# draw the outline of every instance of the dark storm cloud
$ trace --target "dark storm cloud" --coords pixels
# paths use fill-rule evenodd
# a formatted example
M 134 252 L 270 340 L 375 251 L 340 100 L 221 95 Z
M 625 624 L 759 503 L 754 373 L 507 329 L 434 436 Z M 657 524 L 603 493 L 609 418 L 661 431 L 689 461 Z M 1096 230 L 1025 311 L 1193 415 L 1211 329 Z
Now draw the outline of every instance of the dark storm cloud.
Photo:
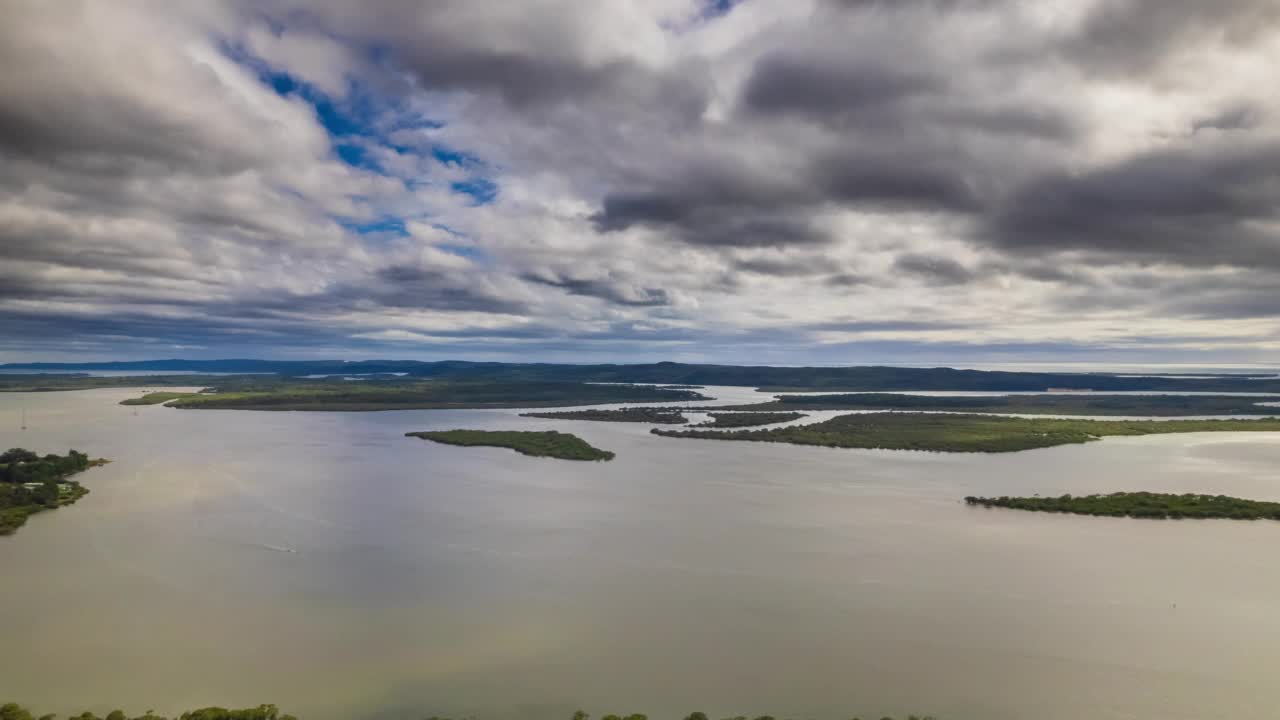
M 614 304 L 636 307 L 654 307 L 668 305 L 670 300 L 666 291 L 662 288 L 650 287 L 638 287 L 620 282 L 611 277 L 603 278 L 569 278 L 539 275 L 531 273 L 521 277 L 527 281 L 561 289 L 571 294 L 601 299 Z
M 833 288 L 856 288 L 868 285 L 872 282 L 872 279 L 864 275 L 853 273 L 839 273 L 828 276 L 823 280 L 824 284 Z
M 965 323 L 938 321 L 900 320 L 866 321 L 850 320 L 852 321 L 835 321 L 809 325 L 807 329 L 818 331 L 832 331 L 856 333 L 865 332 L 915 332 L 922 331 L 963 329 L 972 326 Z
M 1200 49 L 1203 43 L 1247 44 L 1269 32 L 1280 18 L 1280 5 L 1271 0 L 1111 0 L 1100 3 L 1079 29 L 1067 38 L 1061 49 L 1068 59 L 1091 71 L 1109 74 L 1150 73 L 1171 57 Z
M 801 256 L 763 257 L 738 258 L 733 261 L 732 267 L 736 271 L 776 277 L 804 277 L 829 273 L 833 270 L 833 259 L 820 255 L 805 255 Z
M 805 198 L 812 191 L 793 186 L 784 178 L 764 176 L 744 166 L 725 166 L 713 163 L 690 166 L 678 183 L 667 183 L 660 189 L 614 193 L 604 197 L 601 210 L 591 218 L 598 230 L 606 233 L 641 226 L 664 232 L 674 239 L 694 245 L 717 247 L 751 247 L 807 245 L 825 242 L 830 238 L 796 211 L 817 198 Z
M 942 11 L 948 11 L 968 9 L 980 9 L 1010 1 L 1008 0 L 824 0 L 828 5 L 838 8 L 849 10 L 888 10 L 895 11 L 924 9 Z
M 1280 218 L 1280 144 L 1264 142 L 1169 150 L 1143 154 L 1103 168 L 1079 174 L 1057 173 L 1038 179 L 1015 192 L 1001 210 L 992 216 L 991 237 L 1001 246 L 1020 251 L 1084 250 L 1181 264 L 1280 265 L 1280 236 L 1266 225 Z
M 280 303 L 316 310 L 325 308 L 336 310 L 358 304 L 372 305 L 396 309 L 426 309 L 508 314 L 521 314 L 529 310 L 524 304 L 501 294 L 470 276 L 452 270 L 406 265 L 398 265 L 378 269 L 371 278 L 347 284 L 341 284 L 316 294 L 285 296 L 277 298 Z
M 968 170 L 960 162 L 903 149 L 899 152 L 884 151 L 838 154 L 819 159 L 814 166 L 812 180 L 826 195 L 825 199 L 843 204 L 883 209 L 916 209 L 965 212 L 977 210 L 982 202 L 978 190 L 966 176 Z
M 1060 109 L 1047 106 L 1043 107 L 983 104 L 967 105 L 960 102 L 936 110 L 936 121 L 943 126 L 966 128 L 998 138 L 1035 138 L 1052 141 L 1064 141 L 1073 139 L 1080 131 L 1078 124 L 1068 113 Z
M 965 284 L 975 278 L 975 272 L 949 257 L 915 254 L 907 254 L 896 259 L 893 268 L 896 272 L 917 278 L 928 284 L 941 286 Z
M 426 7 L 422 3 L 385 0 L 358 8 L 340 0 L 275 0 L 276 18 L 305 17 L 325 31 L 356 35 L 385 51 L 389 60 L 406 72 L 420 88 L 437 91 L 460 91 L 497 97 L 516 111 L 537 112 L 557 105 L 584 106 L 597 105 L 604 112 L 613 104 L 624 108 L 638 104 L 662 103 L 664 112 L 695 118 L 706 105 L 710 90 L 707 77 L 693 61 L 673 70 L 663 70 L 624 56 L 593 58 L 585 50 L 597 23 L 612 22 L 611 7 L 553 0 L 508 10 L 493 10 L 466 0 L 437 0 Z
M 939 80 L 924 74 L 893 68 L 789 55 L 768 56 L 757 62 L 743 92 L 742 101 L 746 109 L 760 113 L 794 113 L 811 116 L 850 115 L 865 116 L 916 95 L 937 91 L 941 85 Z
M 750 117 L 791 116 L 803 118 L 826 127 L 847 132 L 873 133 L 888 142 L 910 148 L 903 140 L 912 136 L 928 137 L 941 131 L 953 135 L 958 129 L 998 137 L 1026 137 L 1060 141 L 1075 137 L 1079 129 L 1066 110 L 1050 105 L 1047 100 L 975 98 L 971 90 L 947 79 L 947 68 L 923 55 L 910 59 L 917 67 L 904 65 L 902 60 L 865 54 L 831 55 L 820 49 L 811 49 L 808 55 L 796 50 L 767 56 L 756 62 L 739 100 L 741 110 Z
M 671 103 L 671 110 L 682 115 L 696 116 L 705 106 L 707 94 L 696 73 L 684 74 L 665 74 L 647 69 L 633 62 L 613 61 L 595 66 L 560 58 L 548 58 L 519 53 L 505 53 L 479 48 L 461 48 L 445 43 L 416 40 L 407 50 L 411 72 L 425 88 L 441 90 L 492 91 L 516 109 L 563 103 L 654 101 Z
M 673 239 L 696 245 L 715 247 L 778 247 L 812 245 L 828 242 L 833 238 L 810 219 L 816 212 L 830 206 L 879 210 L 919 210 L 969 213 L 978 209 L 983 201 L 961 160 L 905 148 L 899 154 L 888 150 L 840 150 L 815 157 L 790 177 L 785 169 L 765 170 L 746 166 L 726 167 L 692 165 L 676 182 L 666 182 L 661 189 L 609 194 L 592 220 L 602 233 L 642 226 L 663 231 Z
M 1248 103 L 1243 103 L 1220 111 L 1197 120 L 1192 124 L 1192 132 L 1194 133 L 1206 130 L 1219 130 L 1230 131 L 1251 129 L 1258 126 L 1262 119 L 1262 111 L 1257 107 Z

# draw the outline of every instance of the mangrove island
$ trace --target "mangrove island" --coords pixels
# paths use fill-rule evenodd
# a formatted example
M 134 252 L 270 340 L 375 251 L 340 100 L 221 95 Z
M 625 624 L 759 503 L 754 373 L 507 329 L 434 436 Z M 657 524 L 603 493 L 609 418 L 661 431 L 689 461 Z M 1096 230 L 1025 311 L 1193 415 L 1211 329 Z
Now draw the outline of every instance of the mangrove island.
M 594 409 L 563 411 L 522 413 L 520 416 L 549 419 L 598 421 L 603 422 L 621 422 L 671 424 L 684 424 L 688 420 L 679 410 L 668 408 L 640 407 L 629 407 L 613 410 L 602 410 Z
M 1221 395 L 1156 395 L 1051 394 L 963 396 L 924 395 L 893 393 L 851 393 L 815 395 L 782 395 L 769 402 L 716 408 L 747 411 L 820 410 L 905 410 L 930 412 L 1120 416 L 1150 416 L 1245 415 L 1272 416 L 1280 414 L 1280 408 L 1259 404 L 1276 398 Z
M 281 713 L 275 705 L 262 705 L 254 708 L 231 710 L 219 707 L 208 707 L 183 713 L 174 720 L 297 720 L 294 716 Z M 32 713 L 23 707 L 14 703 L 0 704 L 0 720 L 36 720 Z M 121 710 L 115 710 L 107 714 L 104 718 L 86 711 L 78 715 L 68 717 L 67 720 L 130 720 Z M 149 711 L 145 715 L 135 716 L 132 720 L 168 720 Z M 57 720 L 55 715 L 40 715 L 38 720 Z
M 1057 497 L 965 497 L 965 503 L 972 505 L 1044 512 L 1065 513 L 1098 516 L 1116 516 L 1157 519 L 1208 518 L 1242 519 L 1246 520 L 1265 519 L 1280 520 L 1280 502 L 1255 501 L 1220 495 L 1194 494 L 1174 494 L 1143 492 L 1118 492 L 1109 494 L 1096 494 L 1081 496 L 1064 495 Z
M 405 433 L 407 437 L 415 437 L 445 444 L 461 446 L 484 446 L 509 448 L 523 454 L 538 457 L 548 457 L 570 460 L 597 461 L 610 460 L 616 457 L 614 453 L 596 448 L 573 434 L 554 431 L 491 431 L 456 429 L 443 431 L 421 431 Z
M 106 460 L 92 460 L 85 454 L 72 449 L 65 455 L 48 454 L 43 456 L 22 448 L 14 448 L 0 454 L 0 535 L 12 534 L 25 523 L 29 515 L 71 504 L 89 492 L 77 482 L 68 480 L 68 478 L 91 467 L 106 463 Z
M 1093 441 L 1105 436 L 1137 436 L 1154 434 L 1223 431 L 1280 431 L 1280 419 L 1129 421 L 1028 418 L 965 414 L 877 412 L 845 415 L 812 424 L 754 430 L 722 431 L 689 429 L 680 431 L 653 429 L 651 433 L 671 437 L 749 441 L 778 442 L 829 447 L 957 452 L 1010 452 Z
M 255 708 L 239 710 L 230 710 L 218 707 L 210 707 L 183 713 L 174 720 L 297 720 L 294 716 L 280 713 L 275 705 L 262 705 Z M 34 716 L 26 709 L 14 703 L 0 704 L 0 720 L 36 720 Z M 121 710 L 115 710 L 103 718 L 88 712 L 69 717 L 65 720 L 130 720 Z M 627 715 L 609 714 L 601 716 L 600 720 L 649 720 L 646 714 L 632 713 Z M 685 716 L 683 720 L 709 720 L 708 714 L 701 712 L 694 712 Z M 137 716 L 131 720 L 168 720 L 149 711 L 145 715 Z M 580 710 L 572 714 L 571 720 L 590 720 L 592 716 Z M 932 716 L 907 715 L 904 720 L 938 720 Z M 753 720 L 776 720 L 772 715 L 757 715 Z M 746 715 L 726 717 L 724 720 L 749 720 Z M 427 720 L 451 720 L 446 717 L 431 714 Z M 55 715 L 42 715 L 38 720 L 57 720 Z M 880 720 L 895 720 L 886 715 Z M 476 720 L 472 717 L 463 720 Z
M 640 402 L 668 402 L 709 399 L 694 391 L 663 389 L 645 385 L 603 384 L 568 382 L 514 382 L 431 380 L 380 377 L 359 379 L 335 378 L 286 378 L 246 376 L 232 379 L 219 379 L 210 387 L 198 393 L 168 393 L 154 392 L 121 402 L 128 405 L 163 403 L 168 407 L 184 409 L 220 409 L 322 411 L 366 411 L 416 409 L 464 409 L 554 407 Z
M 690 427 L 726 428 L 748 427 L 775 424 L 792 421 L 806 417 L 805 413 L 793 412 L 709 412 L 710 421 L 698 424 Z

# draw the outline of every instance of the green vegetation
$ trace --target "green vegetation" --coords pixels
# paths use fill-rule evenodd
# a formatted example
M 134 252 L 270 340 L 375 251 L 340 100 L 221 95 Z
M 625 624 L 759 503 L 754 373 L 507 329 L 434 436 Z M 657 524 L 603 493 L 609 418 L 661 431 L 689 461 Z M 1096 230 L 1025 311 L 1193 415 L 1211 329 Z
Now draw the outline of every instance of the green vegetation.
M 284 380 L 277 378 L 262 378 L 251 381 L 239 381 L 233 385 L 218 383 L 216 391 L 190 394 L 169 401 L 167 406 L 186 409 L 242 409 L 265 410 L 356 411 L 415 409 L 515 408 L 569 406 L 634 402 L 656 402 L 706 399 L 693 391 L 660 389 L 648 386 L 575 383 L 527 383 L 381 379 L 350 381 L 340 379 Z
M 774 424 L 796 420 L 807 416 L 803 413 L 795 412 L 712 412 L 708 414 L 712 421 L 698 424 L 690 427 L 727 428 L 747 427 Z
M 670 424 L 685 424 L 687 420 L 678 409 L 645 407 L 631 407 L 614 410 L 583 410 L 523 413 L 522 416 L 539 418 L 569 420 L 582 420 L 608 422 L 624 422 Z
M 42 392 L 113 388 L 164 387 L 181 387 L 200 386 L 210 381 L 210 376 L 194 375 L 182 375 L 112 376 L 108 377 L 79 374 L 0 374 L 0 392 Z M 236 380 L 236 376 L 221 376 L 216 379 L 220 382 L 232 382 Z
M 210 707 L 183 713 L 174 720 L 296 720 L 294 716 L 283 714 L 273 705 L 262 705 L 255 708 L 236 710 L 230 710 L 218 707 Z M 34 716 L 26 709 L 14 703 L 0 704 L 0 720 L 36 720 Z M 66 720 L 130 720 L 120 709 L 107 714 L 105 718 L 86 712 L 73 716 L 69 716 Z M 168 720 L 149 711 L 145 715 L 135 716 L 134 720 Z M 55 715 L 43 715 L 38 720 L 57 720 Z
M 86 454 L 71 450 L 65 455 L 50 454 L 42 456 L 23 448 L 14 448 L 0 454 L 0 535 L 8 535 L 17 531 L 31 514 L 73 503 L 89 492 L 78 483 L 66 479 L 92 466 L 104 464 L 106 460 L 91 460 Z
M 1098 516 L 1121 516 L 1139 518 L 1168 519 L 1195 518 L 1262 519 L 1280 520 L 1280 502 L 1255 501 L 1220 495 L 1188 494 L 1171 494 L 1144 492 L 1119 492 L 1105 495 L 1098 494 L 1082 496 L 1063 495 L 1059 497 L 965 497 L 966 504 L 1035 511 L 1078 514 Z
M 554 431 L 537 432 L 527 431 L 488 431 L 458 429 L 445 431 L 422 431 L 405 433 L 410 437 L 416 437 L 446 444 L 464 446 L 488 446 L 509 448 L 526 455 L 541 457 L 550 457 L 569 460 L 610 460 L 615 457 L 614 453 L 598 449 L 573 434 Z
M 1009 452 L 1096 440 L 1104 436 L 1135 436 L 1152 434 L 1219 431 L 1280 431 L 1280 419 L 1129 421 L 1022 418 L 980 415 L 911 413 L 853 413 L 812 424 L 768 429 L 733 431 L 694 430 L 672 431 L 653 429 L 652 433 L 673 437 L 776 442 L 832 447 L 961 452 Z
M 994 396 L 936 396 L 881 393 L 820 395 L 781 395 L 773 402 L 729 407 L 742 410 L 832 410 L 836 409 L 942 411 L 973 413 L 1151 416 L 1224 415 L 1253 415 L 1270 416 L 1280 414 L 1280 408 L 1258 405 L 1274 398 L 1239 396 L 1046 394 Z
M 240 710 L 229 710 L 217 707 L 206 708 L 181 714 L 174 720 L 297 720 L 293 716 L 280 713 L 275 705 L 262 705 L 255 708 Z M 35 720 L 34 716 L 26 709 L 16 704 L 10 703 L 0 705 L 0 720 Z M 116 710 L 101 718 L 88 712 L 68 717 L 67 720 L 130 720 L 123 712 Z M 634 713 L 623 716 L 614 714 L 603 715 L 600 720 L 648 720 L 648 715 Z M 687 715 L 683 720 L 710 720 L 704 712 L 694 712 Z M 144 716 L 137 716 L 132 720 L 168 720 L 149 711 Z M 590 716 L 581 710 L 571 715 L 571 720 L 590 720 Z M 937 720 L 931 716 L 908 715 L 904 720 Z M 772 715 L 757 716 L 754 720 L 776 720 Z M 723 720 L 749 720 L 747 716 L 738 715 Z M 40 716 L 40 720 L 58 720 L 54 715 Z M 426 720 L 450 720 L 433 715 Z M 894 720 L 890 716 L 880 720 Z
M 120 402 L 121 405 L 152 405 L 166 403 L 175 400 L 195 395 L 194 393 L 189 393 L 162 391 L 155 391 L 146 393 L 140 397 L 127 399 Z

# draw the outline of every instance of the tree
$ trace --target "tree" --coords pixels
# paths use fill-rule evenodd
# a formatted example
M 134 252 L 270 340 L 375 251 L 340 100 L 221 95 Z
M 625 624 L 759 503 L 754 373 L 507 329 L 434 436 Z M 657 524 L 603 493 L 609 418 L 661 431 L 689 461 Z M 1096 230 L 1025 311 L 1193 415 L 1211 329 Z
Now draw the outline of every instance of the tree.
M 39 503 L 49 507 L 56 507 L 59 499 L 59 490 L 58 483 L 53 480 L 45 480 L 35 492 L 35 498 Z
M 0 706 L 0 720 L 32 720 L 32 716 L 28 711 L 14 703 L 7 703 Z
M 13 448 L 1 454 L 0 455 L 0 463 L 4 464 L 13 463 L 31 462 L 39 459 L 38 455 L 32 451 L 21 448 Z

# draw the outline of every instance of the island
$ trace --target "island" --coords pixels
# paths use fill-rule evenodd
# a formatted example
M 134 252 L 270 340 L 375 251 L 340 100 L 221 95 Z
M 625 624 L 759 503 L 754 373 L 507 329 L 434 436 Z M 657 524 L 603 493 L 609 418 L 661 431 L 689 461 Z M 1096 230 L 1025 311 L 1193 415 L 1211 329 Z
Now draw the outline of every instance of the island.
M 145 393 L 141 397 L 125 399 L 118 404 L 127 406 L 164 404 L 176 400 L 197 395 L 197 393 L 193 393 L 166 391 L 154 391 Z
M 1280 431 L 1280 419 L 1272 418 L 1236 420 L 1145 420 L 1141 421 L 1025 418 L 969 414 L 876 412 L 844 415 L 812 424 L 754 430 L 723 431 L 690 429 L 681 431 L 652 429 L 652 433 L 668 437 L 773 442 L 830 447 L 951 452 L 1011 452 L 1094 441 L 1106 436 L 1136 436 L 1169 433 L 1228 431 Z
M 819 410 L 903 410 L 939 412 L 1072 415 L 1117 416 L 1151 416 L 1246 415 L 1270 416 L 1280 414 L 1280 407 L 1260 404 L 1267 402 L 1280 402 L 1280 397 L 1156 394 L 1142 395 L 1069 394 L 1047 393 L 1019 395 L 992 395 L 948 396 L 887 393 L 853 393 L 849 394 L 782 395 L 769 402 L 730 406 L 718 406 L 718 409 L 749 411 Z
M 522 413 L 520 416 L 549 419 L 598 421 L 603 422 L 623 422 L 669 424 L 684 424 L 688 420 L 678 409 L 668 408 L 638 407 L 629 407 L 613 410 L 602 410 L 594 409 L 563 411 Z
M 255 708 L 232 710 L 219 707 L 210 707 L 183 713 L 174 720 L 298 720 L 294 716 L 281 713 L 275 705 L 262 705 Z M 30 711 L 14 703 L 0 704 L 0 720 L 37 720 Z M 88 712 L 66 718 L 66 720 L 130 720 L 121 710 L 115 710 L 103 718 Z M 608 714 L 601 716 L 600 720 L 648 720 L 647 714 L 633 713 L 628 715 Z M 168 720 L 149 711 L 145 715 L 137 716 L 131 720 Z M 684 720 L 709 720 L 708 715 L 702 712 L 694 712 L 685 716 Z M 580 710 L 571 715 L 570 720 L 590 720 L 591 716 Z M 932 716 L 908 715 L 905 720 L 938 720 Z M 449 718 L 423 712 L 418 714 L 431 720 L 450 720 Z M 759 715 L 754 720 L 775 720 L 771 715 Z M 42 715 L 39 720 L 57 720 L 55 715 Z M 738 715 L 725 720 L 748 720 L 747 716 Z M 894 720 L 886 716 L 880 720 Z
M 645 385 L 581 383 L 573 382 L 505 382 L 370 378 L 358 381 L 336 378 L 288 379 L 269 377 L 225 379 L 198 393 L 149 393 L 122 402 L 130 405 L 162 403 L 167 407 L 183 409 L 226 409 L 292 411 L 369 411 L 419 409 L 465 409 L 555 407 L 642 402 L 662 402 L 706 400 L 705 396 L 690 390 L 671 390 Z
M 440 443 L 461 446 L 485 446 L 509 448 L 522 454 L 538 457 L 549 457 L 568 460 L 595 461 L 606 461 L 615 458 L 615 453 L 596 448 L 573 434 L 554 431 L 491 431 L 455 429 L 443 431 L 419 431 L 406 433 L 406 437 L 415 437 Z
M 209 707 L 183 713 L 174 720 L 297 720 L 294 716 L 281 713 L 275 705 L 261 705 L 254 708 L 231 710 L 219 707 Z M 0 704 L 0 720 L 37 720 L 30 711 L 14 703 Z M 120 709 L 109 713 L 103 718 L 87 711 L 67 718 L 67 720 L 130 720 Z M 135 716 L 132 720 L 168 720 L 149 711 L 144 715 Z M 41 715 L 38 720 L 57 720 L 55 715 Z
M 965 502 L 970 505 L 1044 512 L 1065 513 L 1098 516 L 1115 516 L 1156 519 L 1215 518 L 1254 520 L 1259 519 L 1280 520 L 1280 502 L 1256 501 L 1220 495 L 1196 494 L 1174 494 L 1143 492 L 1117 492 L 1109 494 L 1097 494 L 1078 496 L 1067 494 L 1057 497 L 965 497 Z
M 0 535 L 10 535 L 17 531 L 32 514 L 74 503 L 90 491 L 68 478 L 87 469 L 108 462 L 101 459 L 91 460 L 88 456 L 73 449 L 65 455 L 48 454 L 43 456 L 22 448 L 14 448 L 0 454 Z
M 749 427 L 774 424 L 792 421 L 806 417 L 805 413 L 795 412 L 709 412 L 710 421 L 691 426 L 692 427 L 723 428 Z

